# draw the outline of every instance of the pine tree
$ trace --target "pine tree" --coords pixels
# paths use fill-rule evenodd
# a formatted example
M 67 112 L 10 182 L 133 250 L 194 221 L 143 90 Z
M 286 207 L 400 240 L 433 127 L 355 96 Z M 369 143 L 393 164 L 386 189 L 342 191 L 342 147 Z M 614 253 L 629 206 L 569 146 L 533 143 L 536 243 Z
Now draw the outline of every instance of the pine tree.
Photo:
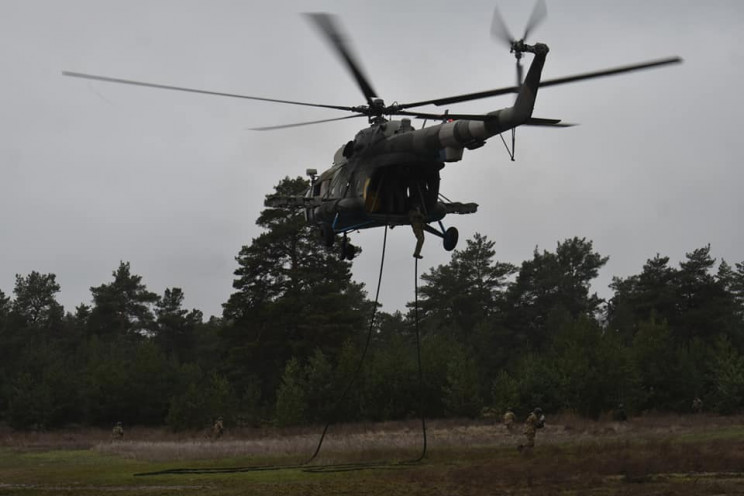
M 533 348 L 539 349 L 549 343 L 550 334 L 556 332 L 563 323 L 583 315 L 595 318 L 602 300 L 595 294 L 590 294 L 590 285 L 592 280 L 597 277 L 599 269 L 605 265 L 610 257 L 604 257 L 593 251 L 593 242 L 575 237 L 558 243 L 555 253 L 544 251 L 540 253 L 536 247 L 532 259 L 522 263 L 515 282 L 507 290 L 507 298 L 509 305 L 509 314 L 508 325 L 527 340 Z
M 333 360 L 347 338 L 363 331 L 363 324 L 369 309 L 362 286 L 351 281 L 350 262 L 342 260 L 319 243 L 314 229 L 306 224 L 302 212 L 284 208 L 268 208 L 261 212 L 257 222 L 265 231 L 239 251 L 233 286 L 236 290 L 224 306 L 225 327 L 223 337 L 229 379 L 240 385 L 239 390 L 251 386 L 241 381 L 260 376 L 265 401 L 271 403 L 286 363 L 293 357 L 303 363 L 317 348 Z M 275 193 L 281 195 L 300 195 L 309 186 L 303 178 L 285 179 L 276 186 Z
M 131 273 L 129 262 L 121 262 L 118 268 L 113 273 L 114 280 L 110 283 L 91 288 L 93 299 L 93 306 L 88 321 L 90 330 L 97 335 L 113 337 L 127 336 L 134 337 L 148 334 L 154 330 L 154 318 L 152 307 L 159 299 L 158 295 L 147 290 L 142 281 L 142 277 Z
M 486 320 L 491 320 L 503 313 L 504 301 L 503 293 L 507 277 L 517 269 L 510 264 L 495 261 L 494 242 L 477 232 L 472 239 L 467 240 L 466 249 L 455 251 L 449 264 L 439 266 L 421 276 L 423 283 L 420 289 L 420 317 L 428 322 L 427 330 L 445 329 L 468 342 L 478 324 Z

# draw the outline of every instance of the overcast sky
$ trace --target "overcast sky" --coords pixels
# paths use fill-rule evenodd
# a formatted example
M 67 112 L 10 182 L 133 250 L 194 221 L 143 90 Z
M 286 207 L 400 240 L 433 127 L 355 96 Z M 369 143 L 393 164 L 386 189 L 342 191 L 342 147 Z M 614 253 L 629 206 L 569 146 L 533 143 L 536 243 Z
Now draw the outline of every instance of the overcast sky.
M 306 168 L 326 169 L 337 147 L 351 139 L 365 121 L 361 119 L 271 132 L 253 132 L 247 128 L 343 116 L 332 111 L 95 82 L 60 76 L 63 70 L 257 96 L 351 106 L 364 103 L 361 92 L 323 40 L 299 13 L 325 10 L 339 15 L 372 84 L 386 103 L 414 101 L 513 85 L 513 57 L 489 35 L 493 1 L 413 0 L 340 1 L 152 0 L 0 0 L 0 289 L 11 295 L 16 274 L 55 273 L 62 288 L 59 300 L 68 311 L 91 300 L 90 287 L 110 282 L 119 261 L 128 261 L 150 290 L 160 293 L 167 287 L 182 287 L 188 306 L 216 316 L 231 293 L 236 253 L 261 232 L 254 226 L 265 196 L 285 176 L 303 175 Z M 594 288 L 606 298 L 611 277 L 635 274 L 657 252 L 677 263 L 690 251 L 710 243 L 713 256 L 732 263 L 744 261 L 742 219 L 744 171 L 740 118 L 744 113 L 744 2 L 737 0 L 547 1 L 548 18 L 530 37 L 551 47 L 543 75 L 546 79 L 676 55 L 685 59 L 682 65 L 540 90 L 534 115 L 581 124 L 570 129 L 518 129 L 517 162 L 511 163 L 498 137 L 442 170 L 442 192 L 452 200 L 478 202 L 478 214 L 445 218 L 460 230 L 461 245 L 477 231 L 496 242 L 496 259 L 519 264 L 536 248 L 554 250 L 557 242 L 576 235 L 593 241 L 596 250 L 610 258 Z M 384 311 L 394 311 L 413 299 L 413 236 L 409 228 L 391 230 L 381 297 Z M 354 262 L 354 275 L 374 295 L 384 231 L 372 230 L 353 236 L 364 251 Z M 520 33 L 533 7 L 530 1 L 504 0 L 498 4 L 513 33 Z M 427 237 L 420 272 L 450 260 L 439 239 Z M 508 95 L 450 107 L 453 112 L 485 112 L 511 105 Z

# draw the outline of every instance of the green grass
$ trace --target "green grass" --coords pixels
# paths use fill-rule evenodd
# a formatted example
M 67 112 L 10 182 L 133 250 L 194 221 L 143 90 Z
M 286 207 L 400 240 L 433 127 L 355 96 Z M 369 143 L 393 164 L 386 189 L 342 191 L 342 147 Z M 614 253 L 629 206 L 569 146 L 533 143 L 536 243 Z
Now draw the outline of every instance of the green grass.
M 401 425 L 343 427 L 328 444 L 317 461 L 309 466 L 296 467 L 311 453 L 306 432 L 232 432 L 224 439 L 214 443 L 185 438 L 179 440 L 154 431 L 145 431 L 121 443 L 112 443 L 101 437 L 77 433 L 73 449 L 63 436 L 13 437 L 0 438 L 0 495 L 103 494 L 128 495 L 195 494 L 211 496 L 244 495 L 274 495 L 285 496 L 343 494 L 376 495 L 420 495 L 439 494 L 478 495 L 495 494 L 625 494 L 635 496 L 658 494 L 702 495 L 711 494 L 744 494 L 744 453 L 741 448 L 744 435 L 741 418 L 665 418 L 639 419 L 624 425 L 564 418 L 538 433 L 536 449 L 530 453 L 519 452 L 515 447 L 521 437 L 507 435 L 497 426 L 475 423 L 432 423 L 427 456 L 423 462 L 415 464 L 398 463 L 416 457 L 420 449 L 414 429 Z M 135 476 L 188 467 L 192 472 Z M 249 470 L 256 466 L 274 466 L 275 470 Z M 238 468 L 234 473 L 219 473 L 224 468 Z
M 679 436 L 679 440 L 683 442 L 701 442 L 723 440 L 737 441 L 741 442 L 744 441 L 744 425 L 739 426 L 732 426 L 713 428 L 709 430 L 702 430 L 685 433 Z

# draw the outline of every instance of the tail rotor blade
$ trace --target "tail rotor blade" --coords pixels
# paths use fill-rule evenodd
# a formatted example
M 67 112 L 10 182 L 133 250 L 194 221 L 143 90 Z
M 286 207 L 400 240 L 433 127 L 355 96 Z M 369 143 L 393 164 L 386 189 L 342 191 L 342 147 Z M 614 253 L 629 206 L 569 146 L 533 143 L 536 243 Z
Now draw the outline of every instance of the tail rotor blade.
M 507 46 L 511 46 L 514 39 L 507 26 L 497 7 L 495 7 L 491 28 L 491 36 L 498 41 L 505 43 Z
M 547 16 L 547 8 L 544 0 L 538 0 L 535 5 L 526 26 L 524 34 L 522 40 L 527 39 L 531 31 L 537 27 Z
M 517 84 L 518 87 L 521 87 L 523 80 L 523 68 L 521 63 L 519 59 L 517 59 L 516 64 Z

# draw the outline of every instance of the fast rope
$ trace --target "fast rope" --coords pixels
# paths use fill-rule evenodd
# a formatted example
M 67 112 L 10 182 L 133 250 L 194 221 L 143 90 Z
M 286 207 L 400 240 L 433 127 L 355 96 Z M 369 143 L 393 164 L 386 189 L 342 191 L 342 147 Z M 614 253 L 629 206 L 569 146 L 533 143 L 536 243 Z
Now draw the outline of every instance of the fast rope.
M 427 441 L 426 422 L 424 404 L 425 406 L 424 395 L 423 373 L 421 357 L 421 347 L 419 326 L 418 303 L 418 259 L 416 257 L 414 267 L 414 284 L 415 290 L 414 311 L 415 329 L 417 349 L 417 355 L 419 378 L 420 411 L 423 440 L 423 447 L 420 456 L 411 463 L 419 462 L 425 457 L 427 448 Z
M 371 340 L 378 304 L 384 265 L 387 239 L 388 226 L 386 224 L 384 232 L 382 252 L 376 292 L 366 340 L 364 348 L 356 369 L 350 380 L 340 397 L 336 402 L 332 411 L 335 413 L 340 405 L 346 397 L 352 386 L 357 379 L 361 371 L 364 360 L 368 351 Z M 311 457 L 305 463 L 309 463 L 315 459 L 320 451 L 323 442 L 328 429 L 333 421 L 329 420 L 326 424 L 324 428 L 315 451 Z
M 425 400 L 421 354 L 421 345 L 419 325 L 418 302 L 418 258 L 414 258 L 414 315 L 419 381 L 419 389 L 420 411 L 423 443 L 421 452 L 418 458 L 412 460 L 401 462 L 401 464 L 418 463 L 425 457 L 427 449 L 427 439 L 425 409 Z M 385 226 L 383 245 L 377 288 L 365 345 L 356 369 L 350 381 L 335 405 L 333 411 L 336 411 L 338 407 L 343 401 L 359 375 L 370 344 L 378 303 L 384 265 L 388 227 Z M 304 464 L 308 464 L 316 458 L 320 451 L 324 439 L 331 422 L 330 420 L 324 428 L 314 454 Z M 349 467 L 341 470 L 354 470 Z M 363 464 L 360 468 L 364 468 L 368 464 Z

